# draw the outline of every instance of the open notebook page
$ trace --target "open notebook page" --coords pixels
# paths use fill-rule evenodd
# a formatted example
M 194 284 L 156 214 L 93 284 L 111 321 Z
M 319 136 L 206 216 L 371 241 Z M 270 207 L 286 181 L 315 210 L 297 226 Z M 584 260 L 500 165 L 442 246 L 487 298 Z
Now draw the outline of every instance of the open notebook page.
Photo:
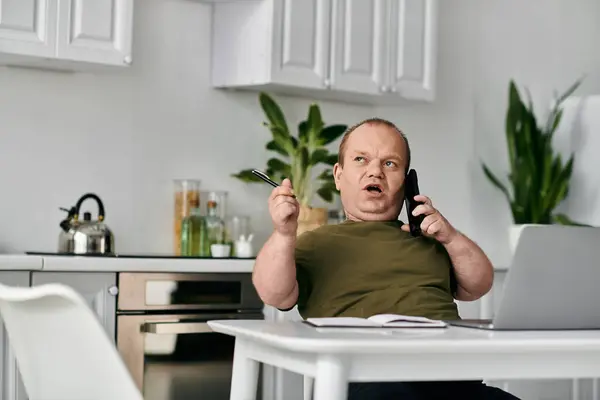
M 366 318 L 344 317 L 318 318 L 309 318 L 306 320 L 309 324 L 320 327 L 400 327 L 398 328 L 407 327 L 416 328 L 421 327 L 425 328 L 434 327 L 444 327 L 447 325 L 442 321 L 438 321 L 429 319 L 422 317 L 415 317 L 390 314 L 381 314 Z
M 375 323 L 380 326 L 426 326 L 424 327 L 433 326 L 437 326 L 442 327 L 446 326 L 446 323 L 442 321 L 430 319 L 429 318 L 414 316 L 409 316 L 394 314 L 380 314 L 369 317 L 368 320 Z

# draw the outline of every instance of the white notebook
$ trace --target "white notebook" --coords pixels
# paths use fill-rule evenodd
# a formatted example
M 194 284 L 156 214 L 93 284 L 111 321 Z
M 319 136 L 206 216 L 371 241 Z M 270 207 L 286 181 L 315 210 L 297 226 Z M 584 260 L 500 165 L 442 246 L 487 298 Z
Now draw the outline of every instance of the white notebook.
M 365 327 L 388 328 L 444 328 L 448 325 L 443 321 L 430 319 L 423 317 L 408 316 L 395 314 L 378 314 L 368 318 L 350 317 L 313 318 L 308 318 L 304 321 L 316 327 Z

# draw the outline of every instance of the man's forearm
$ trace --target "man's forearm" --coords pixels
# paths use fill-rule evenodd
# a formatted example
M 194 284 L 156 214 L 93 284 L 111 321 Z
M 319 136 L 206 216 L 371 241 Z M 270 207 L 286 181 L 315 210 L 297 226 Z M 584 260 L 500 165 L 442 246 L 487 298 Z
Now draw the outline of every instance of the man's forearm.
M 457 233 L 455 237 L 445 246 L 454 267 L 458 286 L 456 296 L 457 300 L 471 301 L 476 300 L 484 295 L 491 289 L 493 281 L 493 267 L 490 261 L 481 248 L 467 237 L 461 233 Z
M 298 290 L 296 278 L 296 269 L 294 256 L 296 239 L 295 236 L 290 237 L 284 236 L 274 232 L 265 244 L 257 256 L 253 272 L 253 282 L 258 294 L 266 304 L 282 309 L 292 307 L 296 302 L 298 295 Z

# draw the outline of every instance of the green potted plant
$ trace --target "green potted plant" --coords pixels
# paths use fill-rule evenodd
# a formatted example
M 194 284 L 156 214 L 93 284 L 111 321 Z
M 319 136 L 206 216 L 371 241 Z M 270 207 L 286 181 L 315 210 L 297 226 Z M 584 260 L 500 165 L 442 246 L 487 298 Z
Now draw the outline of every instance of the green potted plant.
M 532 224 L 542 225 L 546 224 L 583 225 L 574 222 L 565 215 L 553 211 L 567 197 L 574 163 L 574 153 L 565 162 L 562 157 L 553 147 L 553 136 L 560 123 L 563 111 L 560 105 L 580 86 L 581 80 L 576 81 L 565 93 L 557 97 L 544 125 L 538 124 L 531 99 L 525 105 L 515 84 L 511 79 L 509 86 L 508 106 L 506 117 L 505 131 L 507 142 L 509 161 L 508 185 L 504 184 L 490 169 L 486 164 L 482 163 L 484 174 L 491 183 L 503 193 L 510 208 L 513 221 L 510 234 L 511 249 L 516 245 L 520 231 L 525 225 Z
M 337 124 L 326 126 L 323 121 L 320 109 L 317 104 L 310 104 L 307 118 L 298 124 L 296 136 L 292 135 L 283 112 L 273 98 L 263 91 L 259 95 L 259 102 L 267 120 L 263 124 L 271 131 L 272 137 L 265 148 L 277 154 L 267 161 L 264 172 L 277 182 L 281 182 L 285 178 L 290 178 L 297 199 L 300 205 L 298 235 L 326 223 L 327 219 L 327 208 L 315 208 L 311 206 L 313 198 L 315 194 L 328 203 L 332 202 L 337 192 L 333 176 L 332 167 L 338 160 L 338 154 L 329 152 L 326 146 L 340 137 L 347 130 L 347 125 Z M 265 183 L 251 173 L 252 169 L 245 169 L 231 176 L 246 182 L 253 183 Z M 314 173 L 317 166 L 324 166 L 321 172 L 315 177 Z

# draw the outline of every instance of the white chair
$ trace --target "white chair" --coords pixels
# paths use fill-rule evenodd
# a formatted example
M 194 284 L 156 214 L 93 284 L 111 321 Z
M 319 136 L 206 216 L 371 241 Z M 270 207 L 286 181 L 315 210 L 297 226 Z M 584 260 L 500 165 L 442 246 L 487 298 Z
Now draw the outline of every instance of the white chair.
M 0 284 L 0 316 L 3 320 L 10 344 L 15 353 L 22 379 L 30 400 L 144 400 L 130 375 L 117 350 L 95 315 L 81 296 L 67 285 L 50 284 L 27 288 L 8 287 Z

